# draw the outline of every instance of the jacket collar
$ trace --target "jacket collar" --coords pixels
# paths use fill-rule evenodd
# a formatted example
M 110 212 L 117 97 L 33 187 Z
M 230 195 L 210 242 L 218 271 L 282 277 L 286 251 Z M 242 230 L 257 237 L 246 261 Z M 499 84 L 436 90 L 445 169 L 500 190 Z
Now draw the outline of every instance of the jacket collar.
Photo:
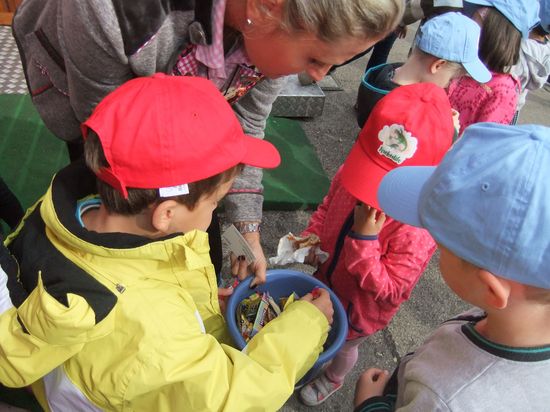
M 147 259 L 162 262 L 171 262 L 175 261 L 186 270 L 197 270 L 210 265 L 208 236 L 206 232 L 196 230 L 185 234 L 179 233 L 156 239 L 131 234 L 119 233 L 99 233 L 87 230 L 80 225 L 76 216 L 76 209 L 77 201 L 96 192 L 96 177 L 85 165 L 83 160 L 72 164 L 61 170 L 54 178 L 51 185 L 43 199 L 40 211 L 42 218 L 55 240 L 63 243 L 69 248 L 91 253 L 95 255 L 109 258 L 134 259 Z

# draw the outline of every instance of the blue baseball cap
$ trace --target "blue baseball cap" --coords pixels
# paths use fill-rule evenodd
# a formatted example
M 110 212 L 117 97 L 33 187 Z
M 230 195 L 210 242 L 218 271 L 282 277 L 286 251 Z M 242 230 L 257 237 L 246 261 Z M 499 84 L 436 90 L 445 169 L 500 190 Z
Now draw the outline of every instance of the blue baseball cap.
M 378 189 L 378 201 L 384 212 L 395 219 L 411 225 L 426 228 L 435 240 L 463 259 L 496 275 L 528 285 L 550 289 L 550 186 L 550 128 L 537 125 L 510 126 L 493 123 L 478 123 L 467 128 L 462 136 L 447 153 L 438 167 L 411 166 L 394 169 L 385 176 Z
M 539 12 L 540 24 L 544 31 L 545 31 L 550 34 L 550 0 L 540 0 L 540 10 Z
M 521 33 L 523 38 L 528 38 L 530 30 L 539 22 L 539 2 L 535 0 L 469 0 L 464 2 L 465 4 L 465 9 L 468 9 L 468 3 L 488 7 L 494 7 L 508 19 Z
M 480 34 L 480 28 L 473 20 L 459 13 L 453 12 L 439 15 L 428 20 L 425 24 L 420 27 L 419 32 L 416 38 L 416 46 L 421 50 L 436 57 L 450 61 L 461 63 L 470 76 L 480 83 L 487 83 L 492 77 L 490 72 L 478 57 L 478 49 Z

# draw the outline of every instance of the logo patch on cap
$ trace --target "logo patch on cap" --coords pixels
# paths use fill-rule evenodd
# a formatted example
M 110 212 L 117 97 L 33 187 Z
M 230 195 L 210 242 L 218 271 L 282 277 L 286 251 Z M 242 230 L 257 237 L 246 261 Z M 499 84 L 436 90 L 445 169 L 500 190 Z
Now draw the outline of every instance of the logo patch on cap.
M 167 197 L 177 196 L 189 194 L 189 188 L 187 184 L 182 184 L 176 186 L 159 188 L 159 195 L 164 198 Z
M 378 138 L 382 143 L 378 149 L 378 153 L 384 156 L 398 164 L 402 164 L 405 160 L 413 157 L 417 149 L 418 140 L 409 132 L 405 129 L 403 125 L 393 124 L 390 126 L 385 126 L 379 131 Z

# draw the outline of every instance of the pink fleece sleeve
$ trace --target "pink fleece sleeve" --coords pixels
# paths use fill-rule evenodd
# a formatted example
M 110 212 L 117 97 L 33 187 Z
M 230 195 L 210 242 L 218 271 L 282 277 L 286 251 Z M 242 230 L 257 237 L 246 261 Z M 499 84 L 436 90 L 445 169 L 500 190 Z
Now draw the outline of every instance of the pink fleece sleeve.
M 367 240 L 357 239 L 352 236 L 347 236 L 344 246 L 346 250 L 345 264 L 349 273 L 356 278 L 358 285 L 361 289 L 374 291 L 377 300 L 387 301 L 399 304 L 403 299 L 403 295 L 408 295 L 418 280 L 428 263 L 436 248 L 435 243 L 426 231 L 416 229 L 404 231 L 390 239 L 385 253 L 381 254 L 381 242 L 377 240 Z

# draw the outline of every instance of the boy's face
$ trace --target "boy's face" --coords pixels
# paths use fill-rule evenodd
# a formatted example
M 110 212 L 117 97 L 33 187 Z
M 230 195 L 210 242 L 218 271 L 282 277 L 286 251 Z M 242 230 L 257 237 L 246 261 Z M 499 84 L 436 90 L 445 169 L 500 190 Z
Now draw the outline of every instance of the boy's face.
M 210 225 L 212 218 L 212 214 L 214 210 L 218 205 L 219 201 L 225 196 L 231 187 L 235 179 L 233 178 L 228 181 L 220 185 L 216 191 L 209 195 L 202 196 L 197 202 L 191 211 L 185 205 L 177 203 L 176 211 L 170 225 L 169 233 L 186 233 L 193 230 L 199 230 L 206 231 Z
M 432 68 L 432 77 L 431 82 L 443 88 L 447 88 L 452 80 L 461 76 L 465 74 L 464 69 L 458 68 L 455 64 L 442 60 L 438 60 L 446 62 L 441 65 L 434 70 Z
M 476 304 L 473 300 L 473 296 L 472 292 L 474 291 L 478 268 L 477 267 L 462 259 L 440 244 L 438 246 L 440 253 L 440 261 L 439 265 L 442 276 L 447 285 L 452 289 L 454 293 L 464 300 L 470 303 Z

